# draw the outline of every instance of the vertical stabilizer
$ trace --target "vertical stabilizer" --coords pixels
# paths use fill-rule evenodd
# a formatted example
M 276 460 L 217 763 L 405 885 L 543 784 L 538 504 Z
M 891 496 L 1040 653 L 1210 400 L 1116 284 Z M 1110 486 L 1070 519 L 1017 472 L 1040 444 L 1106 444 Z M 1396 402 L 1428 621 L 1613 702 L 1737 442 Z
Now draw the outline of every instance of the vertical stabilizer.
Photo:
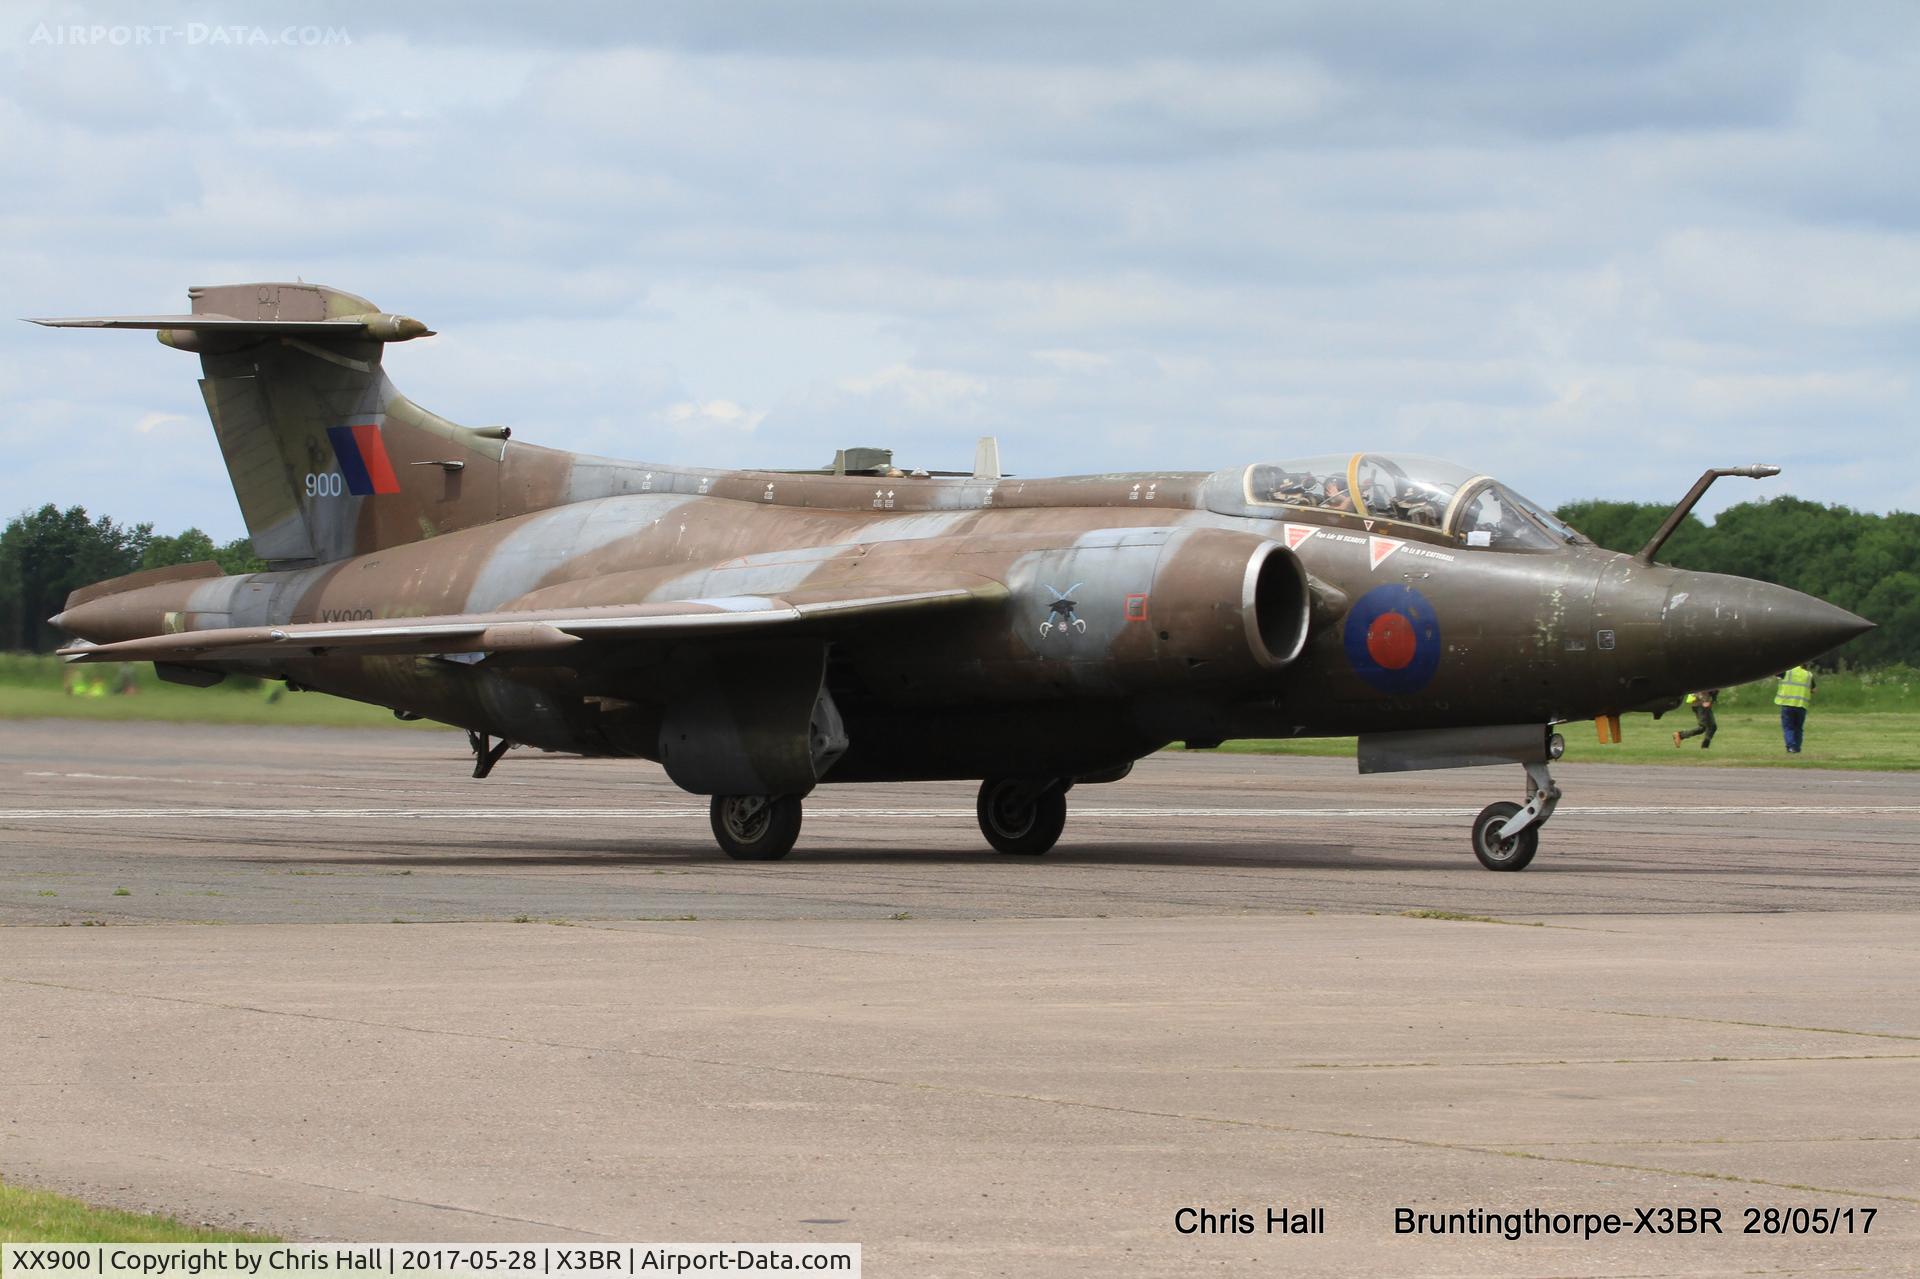
M 318 285 L 266 283 L 193 288 L 188 315 L 104 317 L 36 321 L 58 327 L 152 329 L 165 345 L 201 355 L 204 376 L 199 383 L 239 504 L 257 553 L 278 568 L 323 563 L 499 519 L 506 430 L 472 431 L 427 412 L 396 391 L 381 367 L 384 347 L 431 333 L 420 321 L 380 311 L 366 299 Z

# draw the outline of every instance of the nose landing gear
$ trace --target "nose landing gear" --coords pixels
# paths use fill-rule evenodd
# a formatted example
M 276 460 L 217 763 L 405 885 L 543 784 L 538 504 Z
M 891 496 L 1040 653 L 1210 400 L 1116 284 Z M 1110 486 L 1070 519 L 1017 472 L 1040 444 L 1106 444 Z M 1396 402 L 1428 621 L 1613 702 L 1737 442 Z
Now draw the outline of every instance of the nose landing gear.
M 1525 868 L 1537 853 L 1539 829 L 1552 814 L 1563 793 L 1551 777 L 1546 762 L 1526 762 L 1525 767 L 1528 791 L 1525 806 L 1503 800 L 1489 805 L 1475 818 L 1472 829 L 1472 842 L 1475 856 L 1485 868 L 1495 871 L 1517 871 Z M 1556 758 L 1559 752 L 1550 747 L 1551 752 Z
M 1564 755 L 1565 741 L 1549 724 L 1523 723 L 1443 729 L 1402 730 L 1359 735 L 1357 754 L 1359 772 L 1368 773 L 1522 764 L 1527 778 L 1526 803 L 1498 802 L 1483 809 L 1474 820 L 1471 840 L 1476 857 L 1487 870 L 1516 871 L 1525 868 L 1537 852 L 1539 827 L 1550 817 L 1562 794 L 1549 773 L 1549 764 Z

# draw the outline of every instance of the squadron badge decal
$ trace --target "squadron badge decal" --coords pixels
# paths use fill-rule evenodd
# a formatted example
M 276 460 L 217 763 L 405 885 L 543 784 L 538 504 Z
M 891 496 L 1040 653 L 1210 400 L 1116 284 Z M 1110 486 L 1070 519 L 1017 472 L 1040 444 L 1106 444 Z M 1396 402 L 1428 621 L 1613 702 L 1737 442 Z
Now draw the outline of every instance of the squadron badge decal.
M 1343 647 L 1351 667 L 1368 685 L 1382 692 L 1399 695 L 1413 694 L 1426 686 L 1438 668 L 1442 648 L 1437 617 L 1430 603 L 1417 590 L 1402 584 L 1384 584 L 1364 594 L 1350 610 L 1343 631 Z
M 1087 630 L 1087 622 L 1077 616 L 1077 601 L 1071 597 L 1085 582 L 1075 582 L 1063 592 L 1048 584 L 1043 584 L 1053 598 L 1048 607 L 1048 614 L 1038 627 L 1043 639 L 1057 631 L 1063 636 L 1073 632 L 1084 634 Z

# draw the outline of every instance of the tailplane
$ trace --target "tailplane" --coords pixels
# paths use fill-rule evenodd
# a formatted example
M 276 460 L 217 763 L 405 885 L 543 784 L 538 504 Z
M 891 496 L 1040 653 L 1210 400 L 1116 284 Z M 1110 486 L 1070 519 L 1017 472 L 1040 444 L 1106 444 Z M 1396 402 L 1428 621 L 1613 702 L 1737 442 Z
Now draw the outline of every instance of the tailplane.
M 527 487 L 503 485 L 508 432 L 504 427 L 467 429 L 419 407 L 396 390 L 380 366 L 385 345 L 432 334 L 421 321 L 381 311 L 365 299 L 319 285 L 265 283 L 192 288 L 191 314 L 35 320 L 53 327 L 151 329 L 169 347 L 200 354 L 204 375 L 199 383 L 255 552 L 277 569 L 324 563 L 485 523 L 526 508 L 525 500 L 503 509 L 502 492 Z

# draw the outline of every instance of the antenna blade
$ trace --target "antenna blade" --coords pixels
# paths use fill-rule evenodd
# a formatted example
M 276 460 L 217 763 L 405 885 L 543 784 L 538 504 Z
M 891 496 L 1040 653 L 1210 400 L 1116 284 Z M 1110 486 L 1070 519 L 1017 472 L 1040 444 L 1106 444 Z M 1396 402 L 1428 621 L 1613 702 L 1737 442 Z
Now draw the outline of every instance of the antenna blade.
M 991 436 L 983 436 L 977 442 L 973 474 L 973 478 L 983 480 L 1000 480 L 1002 475 L 997 437 Z

